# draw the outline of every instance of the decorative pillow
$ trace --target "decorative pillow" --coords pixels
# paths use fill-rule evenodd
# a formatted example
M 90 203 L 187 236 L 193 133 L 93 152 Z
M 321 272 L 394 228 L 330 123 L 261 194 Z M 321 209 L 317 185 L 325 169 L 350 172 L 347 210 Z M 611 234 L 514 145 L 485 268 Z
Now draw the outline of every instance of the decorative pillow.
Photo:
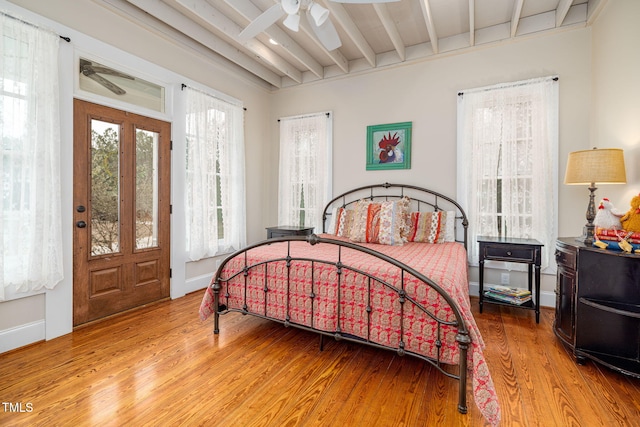
M 441 211 L 435 212 L 411 212 L 411 228 L 408 237 L 408 241 L 412 242 L 435 243 L 440 243 L 444 241 L 445 235 L 445 228 L 447 212 Z
M 356 202 L 353 212 L 353 218 L 349 230 L 349 239 L 355 242 L 378 243 L 378 237 L 380 224 L 380 220 L 379 216 L 381 207 L 381 203 L 374 203 L 368 200 L 360 200 Z
M 401 235 L 404 242 L 407 242 L 407 235 L 409 234 L 411 227 L 411 218 L 410 213 L 411 199 L 405 195 L 403 198 L 396 202 L 398 207 L 398 211 L 397 214 L 401 216 Z
M 445 228 L 444 239 L 445 242 L 455 242 L 455 231 L 456 211 L 447 211 L 446 214 Z
M 336 221 L 335 228 L 333 232 L 336 236 L 345 237 L 349 237 L 349 231 L 353 220 L 354 212 L 353 210 L 344 208 L 338 208 L 336 214 Z
M 389 245 L 403 245 L 404 243 L 403 234 L 406 227 L 406 220 L 409 204 L 401 201 L 385 201 L 380 203 L 381 207 L 379 216 L 380 220 L 380 224 L 378 238 L 380 244 Z
M 331 212 L 331 216 L 328 227 L 327 228 L 327 234 L 337 235 L 337 225 L 339 224 L 339 220 L 338 215 L 339 215 L 338 210 L 343 208 L 340 208 L 334 207 Z

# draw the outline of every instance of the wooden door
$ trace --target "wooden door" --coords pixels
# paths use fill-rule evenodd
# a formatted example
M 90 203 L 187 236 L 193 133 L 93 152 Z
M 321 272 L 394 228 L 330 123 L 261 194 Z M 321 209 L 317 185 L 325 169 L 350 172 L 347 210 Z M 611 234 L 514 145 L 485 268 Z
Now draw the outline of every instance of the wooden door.
M 74 246 L 73 250 L 74 326 L 168 297 L 170 290 L 170 123 L 74 99 Z

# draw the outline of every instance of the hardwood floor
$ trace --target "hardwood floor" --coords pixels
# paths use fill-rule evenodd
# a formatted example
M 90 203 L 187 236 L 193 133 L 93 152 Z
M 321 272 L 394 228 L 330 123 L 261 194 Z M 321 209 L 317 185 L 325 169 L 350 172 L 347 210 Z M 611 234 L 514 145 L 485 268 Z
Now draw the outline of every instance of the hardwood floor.
M 197 292 L 186 297 L 153 305 L 84 327 L 57 339 L 0 355 L 0 425 L 33 426 L 153 425 L 298 426 L 485 426 L 468 390 L 469 414 L 457 413 L 457 384 L 419 360 L 351 343 L 325 340 L 325 350 L 320 353 L 317 335 L 248 316 L 231 314 L 221 317 L 221 334 L 212 334 L 212 320 L 201 324 L 197 314 L 202 292 Z M 482 315 L 473 300 L 474 314 L 487 344 L 485 355 L 501 401 L 503 426 L 640 426 L 640 380 L 628 378 L 595 364 L 578 365 L 552 332 L 553 310 L 543 309 L 539 325 L 535 324 L 534 312 L 486 305 Z

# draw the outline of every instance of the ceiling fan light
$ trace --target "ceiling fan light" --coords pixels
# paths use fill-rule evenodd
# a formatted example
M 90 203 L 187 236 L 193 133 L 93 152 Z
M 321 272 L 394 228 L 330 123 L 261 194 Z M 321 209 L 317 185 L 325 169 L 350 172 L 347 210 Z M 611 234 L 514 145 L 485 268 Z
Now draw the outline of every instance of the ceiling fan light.
M 297 14 L 300 8 L 300 1 L 298 0 L 282 0 L 281 3 L 282 8 L 288 15 Z
M 283 22 L 284 25 L 291 30 L 297 32 L 299 29 L 300 16 L 297 14 L 291 14 L 286 17 Z
M 329 11 L 325 8 L 318 4 L 314 2 L 312 2 L 310 7 L 309 12 L 314 20 L 316 26 L 321 26 L 327 19 L 329 15 Z

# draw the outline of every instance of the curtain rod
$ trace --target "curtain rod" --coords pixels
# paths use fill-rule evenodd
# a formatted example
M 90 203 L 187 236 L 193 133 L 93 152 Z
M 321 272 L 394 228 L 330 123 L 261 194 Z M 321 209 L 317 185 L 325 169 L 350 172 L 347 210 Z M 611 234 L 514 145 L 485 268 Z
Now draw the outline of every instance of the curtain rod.
M 182 83 L 181 86 L 181 90 L 185 90 L 183 89 L 188 88 L 190 89 L 201 93 L 212 97 L 221 101 L 227 102 L 238 106 L 241 106 L 236 103 L 231 102 L 228 100 L 212 94 L 203 90 L 189 86 L 189 85 Z M 244 111 L 247 111 L 247 108 L 243 106 L 244 107 L 242 107 Z
M 295 116 L 291 116 L 277 119 L 278 122 L 285 119 L 298 119 L 314 117 L 323 113 L 317 113 L 315 114 L 310 114 Z M 324 113 L 327 117 L 330 117 L 331 113 L 329 112 L 325 112 L 327 113 Z
M 13 19 L 29 26 L 56 34 L 58 34 L 57 33 L 51 30 L 44 28 L 32 23 L 16 17 L 8 14 L 4 12 L 0 12 L 0 14 L 11 19 Z M 70 37 L 59 35 L 59 37 L 67 42 L 71 41 Z
M 480 87 L 481 88 L 470 89 L 466 91 L 468 93 L 488 91 L 498 89 L 509 87 L 513 87 L 524 86 L 548 79 L 558 82 L 559 78 L 557 75 L 552 77 L 547 77 L 537 78 L 523 81 L 508 83 L 502 83 L 490 86 Z M 458 96 L 463 96 L 465 92 L 463 91 L 458 92 Z

